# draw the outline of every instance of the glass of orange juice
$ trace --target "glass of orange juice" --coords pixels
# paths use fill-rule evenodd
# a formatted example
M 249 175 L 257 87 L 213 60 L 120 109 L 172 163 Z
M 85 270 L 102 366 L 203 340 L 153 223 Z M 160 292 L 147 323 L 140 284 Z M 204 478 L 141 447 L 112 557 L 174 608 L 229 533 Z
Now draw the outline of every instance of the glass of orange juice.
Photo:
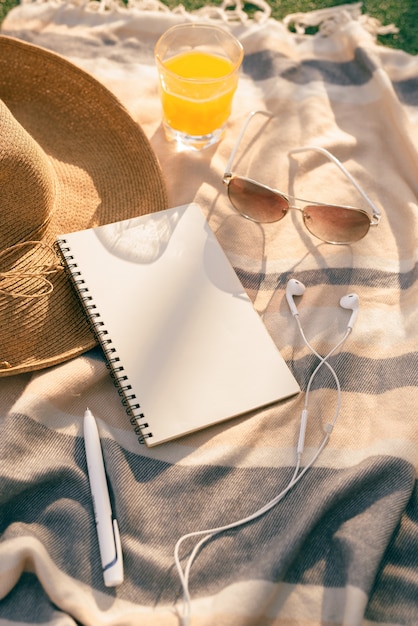
M 241 43 L 226 29 L 210 24 L 186 23 L 171 27 L 161 36 L 155 47 L 155 58 L 159 75 L 159 87 L 163 113 L 163 125 L 167 139 L 176 142 L 181 149 L 201 150 L 219 141 L 231 112 L 232 100 L 238 84 L 238 76 L 244 53 Z

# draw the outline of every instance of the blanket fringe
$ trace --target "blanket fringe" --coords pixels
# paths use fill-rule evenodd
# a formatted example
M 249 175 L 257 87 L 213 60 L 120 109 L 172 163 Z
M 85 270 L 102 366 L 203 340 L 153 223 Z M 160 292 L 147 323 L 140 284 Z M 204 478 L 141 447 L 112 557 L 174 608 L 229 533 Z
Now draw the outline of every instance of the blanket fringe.
M 162 12 L 188 16 L 200 17 L 206 19 L 221 20 L 227 22 L 245 22 L 249 20 L 260 22 L 267 21 L 271 15 L 271 8 L 265 0 L 251 0 L 251 5 L 257 9 L 250 18 L 248 14 L 244 9 L 244 3 L 240 0 L 225 0 L 219 5 L 209 4 L 192 11 L 187 10 L 182 4 L 170 8 L 160 0 L 46 0 L 21 0 L 20 4 L 51 4 L 72 6 L 83 9 L 89 12 L 104 13 L 126 11 L 137 11 Z
M 321 35 L 326 36 L 333 32 L 344 23 L 350 20 L 356 20 L 362 25 L 364 29 L 373 35 L 382 35 L 400 32 L 394 24 L 382 25 L 380 21 L 368 15 L 362 13 L 362 2 L 352 3 L 312 11 L 304 13 L 296 13 L 287 15 L 282 21 L 288 28 L 291 27 L 299 34 L 306 34 L 307 29 L 314 27 L 318 28 Z
M 162 0 L 21 0 L 21 4 L 52 4 L 74 6 L 90 12 L 103 13 L 125 11 L 142 11 L 171 13 L 190 17 L 224 21 L 225 22 L 243 22 L 252 21 L 262 23 L 271 18 L 271 7 L 266 0 L 251 0 L 251 5 L 256 9 L 251 16 L 244 10 L 245 3 L 241 0 L 224 0 L 220 5 L 208 4 L 192 11 L 187 10 L 182 3 L 170 9 Z M 320 36 L 326 36 L 334 32 L 342 24 L 350 20 L 356 20 L 372 35 L 382 35 L 400 32 L 394 24 L 382 25 L 380 21 L 362 12 L 362 2 L 352 3 L 312 11 L 304 13 L 300 12 L 288 15 L 281 20 L 283 24 L 297 33 L 305 35 L 308 29 L 314 27 L 318 28 Z

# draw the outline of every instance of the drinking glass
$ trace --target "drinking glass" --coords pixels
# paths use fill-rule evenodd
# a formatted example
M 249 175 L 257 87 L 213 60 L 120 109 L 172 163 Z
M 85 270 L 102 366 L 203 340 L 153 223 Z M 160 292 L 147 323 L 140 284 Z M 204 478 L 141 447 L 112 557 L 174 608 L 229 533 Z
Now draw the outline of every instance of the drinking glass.
M 230 115 L 233 97 L 237 87 L 240 68 L 244 54 L 242 45 L 230 32 L 221 27 L 209 24 L 187 23 L 171 27 L 161 36 L 155 47 L 155 58 L 159 75 L 159 88 L 163 112 L 163 125 L 167 139 L 176 142 L 181 149 L 201 150 L 219 141 L 223 134 L 226 123 Z

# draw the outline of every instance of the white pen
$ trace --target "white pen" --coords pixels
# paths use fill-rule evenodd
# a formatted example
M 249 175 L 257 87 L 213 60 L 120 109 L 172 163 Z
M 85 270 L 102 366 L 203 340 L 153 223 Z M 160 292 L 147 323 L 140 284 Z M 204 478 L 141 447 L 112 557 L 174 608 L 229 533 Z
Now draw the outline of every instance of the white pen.
M 96 421 L 91 411 L 87 408 L 84 415 L 84 439 L 89 481 L 92 496 L 97 533 L 105 586 L 110 587 L 117 586 L 123 582 L 123 565 L 121 543 L 117 520 L 113 518 L 99 433 Z

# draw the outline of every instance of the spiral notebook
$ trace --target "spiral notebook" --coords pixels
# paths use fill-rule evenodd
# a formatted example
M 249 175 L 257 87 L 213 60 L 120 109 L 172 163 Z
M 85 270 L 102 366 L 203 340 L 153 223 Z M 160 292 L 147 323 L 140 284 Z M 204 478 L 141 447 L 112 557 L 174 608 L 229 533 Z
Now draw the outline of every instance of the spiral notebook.
M 97 335 L 118 384 L 133 425 L 141 440 L 150 447 L 283 399 L 299 392 L 299 387 L 246 293 L 198 205 L 193 203 L 187 205 L 98 227 L 58 236 L 58 244 L 67 266 L 93 327 L 101 331 Z

